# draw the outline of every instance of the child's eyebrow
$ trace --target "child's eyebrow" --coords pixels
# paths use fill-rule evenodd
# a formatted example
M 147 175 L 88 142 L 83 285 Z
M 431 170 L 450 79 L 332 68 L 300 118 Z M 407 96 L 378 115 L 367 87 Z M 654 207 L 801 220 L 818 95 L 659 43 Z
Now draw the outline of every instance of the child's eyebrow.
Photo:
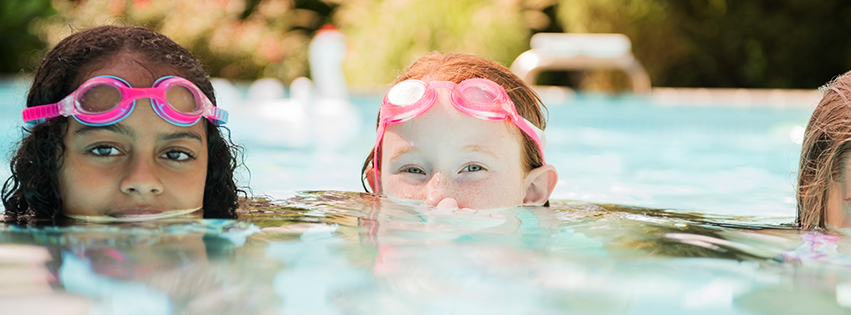
M 97 127 L 84 125 L 73 133 L 78 136 L 82 136 L 92 132 L 103 130 L 127 136 L 132 138 L 136 137 L 135 131 L 128 127 L 119 123 L 114 125 L 101 126 Z
M 136 133 L 133 129 L 119 123 L 111 125 L 98 127 L 90 126 L 83 126 L 74 132 L 75 135 L 82 136 L 92 132 L 101 131 L 107 131 L 134 138 L 136 137 Z M 198 132 L 186 132 L 162 133 L 157 136 L 157 139 L 161 141 L 167 141 L 187 138 L 196 140 L 203 143 L 203 137 Z
M 468 145 L 463 147 L 458 151 L 477 152 L 478 152 L 486 154 L 491 156 L 496 159 L 500 159 L 499 158 L 496 154 L 489 150 L 479 145 Z
M 190 139 L 194 139 L 200 142 L 203 142 L 203 138 L 199 133 L 186 131 L 188 132 L 165 133 L 162 133 L 158 135 L 157 139 L 161 141 L 166 141 L 189 138 Z
M 402 148 L 394 151 L 390 158 L 392 161 L 400 156 L 417 149 L 413 146 L 407 145 Z

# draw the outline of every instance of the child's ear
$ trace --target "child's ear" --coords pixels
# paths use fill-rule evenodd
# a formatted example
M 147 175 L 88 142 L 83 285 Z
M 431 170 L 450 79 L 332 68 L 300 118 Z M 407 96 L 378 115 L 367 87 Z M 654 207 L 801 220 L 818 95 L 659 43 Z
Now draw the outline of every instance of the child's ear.
M 550 165 L 544 165 L 530 171 L 525 180 L 526 190 L 526 195 L 523 201 L 523 204 L 530 205 L 542 205 L 546 203 L 554 188 L 558 180 L 558 175 L 554 166 Z
M 378 193 L 375 188 L 376 187 L 375 182 L 375 178 L 376 173 L 373 167 L 372 168 L 371 166 L 366 169 L 365 173 L 366 179 L 370 189 L 373 193 Z

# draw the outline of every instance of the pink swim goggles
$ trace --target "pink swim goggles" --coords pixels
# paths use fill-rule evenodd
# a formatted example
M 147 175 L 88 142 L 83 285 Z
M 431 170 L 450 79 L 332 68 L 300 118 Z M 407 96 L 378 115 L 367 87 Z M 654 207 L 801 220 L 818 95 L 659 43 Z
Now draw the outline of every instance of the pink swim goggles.
M 23 110 L 23 118 L 26 123 L 34 125 L 51 118 L 62 116 L 72 116 L 82 124 L 96 127 L 114 124 L 124 119 L 132 113 L 137 99 L 148 98 L 154 111 L 162 118 L 168 122 L 181 127 L 188 127 L 198 122 L 204 116 L 213 124 L 220 125 L 227 122 L 228 114 L 225 110 L 215 107 L 197 86 L 183 78 L 172 76 L 157 79 L 151 88 L 133 88 L 123 79 L 112 76 L 97 76 L 86 81 L 72 93 L 57 103 L 31 107 Z
M 491 80 L 480 78 L 466 79 L 459 84 L 449 81 L 433 81 L 428 83 L 418 80 L 408 80 L 397 83 L 385 95 L 380 111 L 376 142 L 374 148 L 373 166 L 375 171 L 375 184 L 378 185 L 378 149 L 388 125 L 400 123 L 410 120 L 427 111 L 437 100 L 437 88 L 445 88 L 451 91 L 450 98 L 455 108 L 468 115 L 479 119 L 499 121 L 508 120 L 516 126 L 536 143 L 544 161 L 543 152 L 547 141 L 543 131 L 518 114 L 514 104 L 501 86 Z

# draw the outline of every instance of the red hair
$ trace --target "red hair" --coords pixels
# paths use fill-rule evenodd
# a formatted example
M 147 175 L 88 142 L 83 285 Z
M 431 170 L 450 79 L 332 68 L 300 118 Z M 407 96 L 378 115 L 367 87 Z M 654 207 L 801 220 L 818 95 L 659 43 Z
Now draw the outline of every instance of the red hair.
M 546 127 L 546 119 L 543 111 L 547 109 L 535 91 L 507 68 L 499 63 L 483 57 L 465 54 L 445 54 L 433 52 L 422 57 L 409 66 L 392 84 L 411 79 L 421 79 L 426 78 L 430 81 L 450 81 L 459 83 L 467 79 L 482 78 L 490 80 L 500 85 L 506 92 L 515 105 L 518 114 L 543 131 Z M 529 137 L 521 133 L 523 137 L 523 162 L 526 173 L 543 165 L 543 159 L 536 143 Z M 366 173 L 372 166 L 374 155 L 372 148 L 363 165 L 361 175 L 362 183 L 366 177 Z

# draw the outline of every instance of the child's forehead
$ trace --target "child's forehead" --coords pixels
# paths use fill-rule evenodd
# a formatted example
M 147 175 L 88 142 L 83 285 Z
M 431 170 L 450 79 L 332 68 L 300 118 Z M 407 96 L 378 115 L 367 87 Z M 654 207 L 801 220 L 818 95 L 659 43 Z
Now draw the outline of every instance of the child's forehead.
M 453 107 L 450 102 L 446 99 L 447 95 L 440 95 L 441 100 L 437 102 L 423 114 L 404 123 L 398 124 L 392 124 L 387 128 L 409 135 L 416 135 L 426 140 L 439 141 L 446 140 L 442 137 L 461 139 L 471 137 L 475 139 L 480 137 L 477 135 L 486 134 L 495 134 L 512 135 L 519 134 L 518 128 L 506 120 L 497 121 L 485 120 L 477 118 L 464 114 Z
M 458 118 L 468 118 L 473 120 L 468 121 L 444 120 L 417 120 L 422 117 L 415 118 L 407 122 L 388 126 L 383 142 L 385 157 L 391 160 L 404 155 L 410 158 L 419 158 L 441 165 L 458 162 L 458 158 L 463 159 L 481 155 L 493 157 L 504 162 L 519 165 L 522 161 L 522 146 L 521 139 L 511 132 L 505 121 L 486 121 L 467 116 Z

